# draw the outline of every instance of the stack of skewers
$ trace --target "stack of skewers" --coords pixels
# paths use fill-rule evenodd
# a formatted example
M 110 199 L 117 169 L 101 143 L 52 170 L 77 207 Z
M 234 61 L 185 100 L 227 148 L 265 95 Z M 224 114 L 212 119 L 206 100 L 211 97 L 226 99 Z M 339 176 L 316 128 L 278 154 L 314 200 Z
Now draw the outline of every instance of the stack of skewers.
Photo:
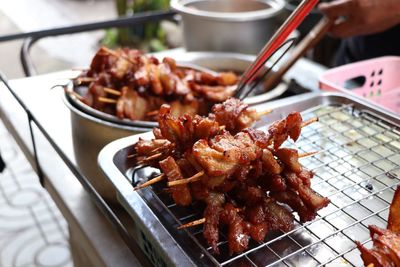
M 184 206 L 190 205 L 194 200 L 204 202 L 205 206 L 202 219 L 180 226 L 182 228 L 203 224 L 203 234 L 207 242 L 215 253 L 219 253 L 218 245 L 220 232 L 226 229 L 230 254 L 239 253 L 247 249 L 250 238 L 259 242 L 263 241 L 268 232 L 276 230 L 288 231 L 294 227 L 294 212 L 298 213 L 301 223 L 315 219 L 317 211 L 329 204 L 329 200 L 313 191 L 310 186 L 313 173 L 305 168 L 299 163 L 299 159 L 314 153 L 299 154 L 295 149 L 280 147 L 289 137 L 295 142 L 300 135 L 302 127 L 317 121 L 317 117 L 304 122 L 299 112 L 292 112 L 285 119 L 274 122 L 266 132 L 249 127 L 257 120 L 269 111 L 258 113 L 239 100 L 231 98 L 224 102 L 213 106 L 212 111 L 207 117 L 185 115 L 178 117 L 172 116 L 169 105 L 163 105 L 159 112 L 158 119 L 159 127 L 153 130 L 155 138 L 151 140 L 140 139 L 134 146 L 135 152 L 133 156 L 137 164 L 160 168 L 162 174 L 135 188 L 136 190 L 164 180 L 173 199 L 177 205 Z
M 83 71 L 74 81 L 74 88 L 81 86 L 87 87 L 86 93 L 82 96 L 73 91 L 67 92 L 75 95 L 80 101 L 97 110 L 116 116 L 121 119 L 154 121 L 157 117 L 158 111 L 161 105 L 166 103 L 170 105 L 172 113 L 177 116 L 185 114 L 207 114 L 214 103 L 221 102 L 232 96 L 237 85 L 238 77 L 235 73 L 231 72 L 212 73 L 178 65 L 174 59 L 166 57 L 161 61 L 153 56 L 143 54 L 137 50 L 126 48 L 114 50 L 103 47 L 94 55 L 89 69 Z

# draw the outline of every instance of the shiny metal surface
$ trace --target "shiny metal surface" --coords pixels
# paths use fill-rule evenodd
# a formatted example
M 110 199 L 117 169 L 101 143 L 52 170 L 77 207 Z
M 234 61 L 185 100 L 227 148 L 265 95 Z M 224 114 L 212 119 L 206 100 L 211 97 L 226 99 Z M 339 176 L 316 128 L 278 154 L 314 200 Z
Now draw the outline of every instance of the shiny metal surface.
M 105 145 L 116 139 L 139 133 L 144 133 L 147 129 L 130 126 L 114 123 L 97 118 L 78 109 L 70 103 L 69 99 L 64 93 L 63 98 L 65 105 L 69 108 L 71 115 L 71 128 L 74 154 L 78 166 L 83 175 L 87 178 L 96 190 L 105 200 L 116 203 L 116 195 L 109 181 L 104 176 L 97 165 L 93 163 L 96 162 L 98 154 Z
M 183 30 L 185 47 L 189 51 L 219 51 L 236 52 L 254 54 L 258 53 L 273 34 L 277 26 L 277 17 L 283 10 L 286 2 L 282 0 L 218 0 L 214 1 L 208 0 L 171 0 L 171 7 L 178 12 L 182 17 Z
M 365 244 L 370 240 L 367 228 L 368 224 L 375 224 L 384 228 L 387 220 L 387 211 L 396 186 L 400 184 L 400 167 L 399 163 L 400 141 L 400 118 L 362 100 L 339 94 L 323 93 L 311 93 L 280 100 L 267 104 L 256 106 L 259 110 L 273 107 L 273 112 L 258 123 L 256 127 L 264 128 L 271 122 L 283 117 L 293 110 L 301 111 L 305 119 L 318 116 L 321 121 L 303 129 L 301 137 L 295 144 L 287 143 L 289 147 L 296 146 L 301 152 L 319 150 L 320 154 L 304 159 L 303 164 L 316 173 L 311 186 L 319 193 L 331 199 L 331 204 L 326 208 L 318 212 L 317 218 L 313 221 L 302 224 L 296 221 L 295 229 L 286 233 L 278 232 L 270 233 L 264 242 L 260 243 L 253 242 L 244 253 L 232 256 L 227 253 L 226 240 L 222 236 L 220 244 L 221 255 L 213 255 L 203 239 L 201 226 L 186 229 L 182 231 L 175 230 L 178 225 L 203 217 L 196 204 L 187 208 L 176 206 L 166 192 L 156 185 L 137 192 L 132 191 L 132 179 L 148 177 L 152 170 L 140 169 L 135 177 L 131 177 L 134 167 L 127 157 L 132 151 L 132 145 L 140 138 L 152 138 L 151 133 L 132 136 L 112 142 L 101 151 L 98 160 L 102 169 L 117 191 L 121 203 L 130 214 L 140 230 L 138 237 L 139 243 L 150 244 L 152 256 L 166 265 L 174 266 L 202 265 L 229 266 L 321 266 L 329 265 L 360 266 L 362 262 L 355 247 L 355 239 Z

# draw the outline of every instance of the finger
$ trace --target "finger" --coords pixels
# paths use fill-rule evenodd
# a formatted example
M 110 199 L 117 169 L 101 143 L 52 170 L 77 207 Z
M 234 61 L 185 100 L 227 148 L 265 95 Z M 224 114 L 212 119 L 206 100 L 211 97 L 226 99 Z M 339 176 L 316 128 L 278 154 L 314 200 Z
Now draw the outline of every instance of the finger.
M 320 11 L 330 18 L 334 19 L 341 16 L 347 16 L 352 13 L 353 1 L 349 0 L 339 0 L 329 3 L 321 3 L 319 6 Z

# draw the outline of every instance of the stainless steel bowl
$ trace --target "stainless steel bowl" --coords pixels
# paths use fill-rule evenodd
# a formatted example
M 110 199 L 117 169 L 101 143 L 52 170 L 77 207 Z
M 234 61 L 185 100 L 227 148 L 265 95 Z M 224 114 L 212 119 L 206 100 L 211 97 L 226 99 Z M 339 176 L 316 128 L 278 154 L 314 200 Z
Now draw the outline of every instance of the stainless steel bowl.
M 258 53 L 270 38 L 273 34 L 278 25 L 278 16 L 284 10 L 285 4 L 285 0 L 171 0 L 171 7 L 179 12 L 182 17 L 183 31 L 183 37 L 185 46 L 188 51 L 224 51 L 254 54 Z
M 81 172 L 90 182 L 99 194 L 107 201 L 113 203 L 117 203 L 115 192 L 108 179 L 107 180 L 103 173 L 99 168 L 97 162 L 97 158 L 100 151 L 105 145 L 117 139 L 131 135 L 145 132 L 149 130 L 148 128 L 136 127 L 115 123 L 105 120 L 84 112 L 75 106 L 72 102 L 76 103 L 78 101 L 70 101 L 73 99 L 68 95 L 64 94 L 64 102 L 69 109 L 71 114 L 71 120 L 73 143 L 74 153 L 77 164 Z

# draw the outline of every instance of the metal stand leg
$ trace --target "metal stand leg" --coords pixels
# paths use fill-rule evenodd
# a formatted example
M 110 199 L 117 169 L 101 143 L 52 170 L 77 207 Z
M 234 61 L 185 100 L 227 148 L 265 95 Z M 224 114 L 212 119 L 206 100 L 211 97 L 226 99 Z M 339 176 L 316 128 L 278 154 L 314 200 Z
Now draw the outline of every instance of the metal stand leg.
M 4 84 L 13 96 L 25 111 L 27 115 L 28 119 L 29 128 L 32 142 L 34 155 L 36 167 L 36 171 L 39 177 L 39 180 L 42 186 L 44 186 L 44 178 L 42 170 L 39 164 L 37 153 L 36 144 L 33 131 L 32 124 L 34 121 L 32 116 L 29 110 L 21 100 L 14 92 L 11 88 L 7 81 L 7 80 L 4 75 L 0 72 L 0 79 Z
M 28 119 L 30 132 L 32 144 L 33 146 L 34 157 L 36 166 L 36 171 L 39 178 L 39 180 L 40 184 L 44 187 L 44 176 L 41 167 L 39 163 L 36 146 L 32 125 L 33 122 L 30 113 L 28 113 Z
M 1 153 L 0 156 L 0 173 L 3 172 L 4 168 L 5 170 L 6 165 L 2 157 L 1 158 Z

